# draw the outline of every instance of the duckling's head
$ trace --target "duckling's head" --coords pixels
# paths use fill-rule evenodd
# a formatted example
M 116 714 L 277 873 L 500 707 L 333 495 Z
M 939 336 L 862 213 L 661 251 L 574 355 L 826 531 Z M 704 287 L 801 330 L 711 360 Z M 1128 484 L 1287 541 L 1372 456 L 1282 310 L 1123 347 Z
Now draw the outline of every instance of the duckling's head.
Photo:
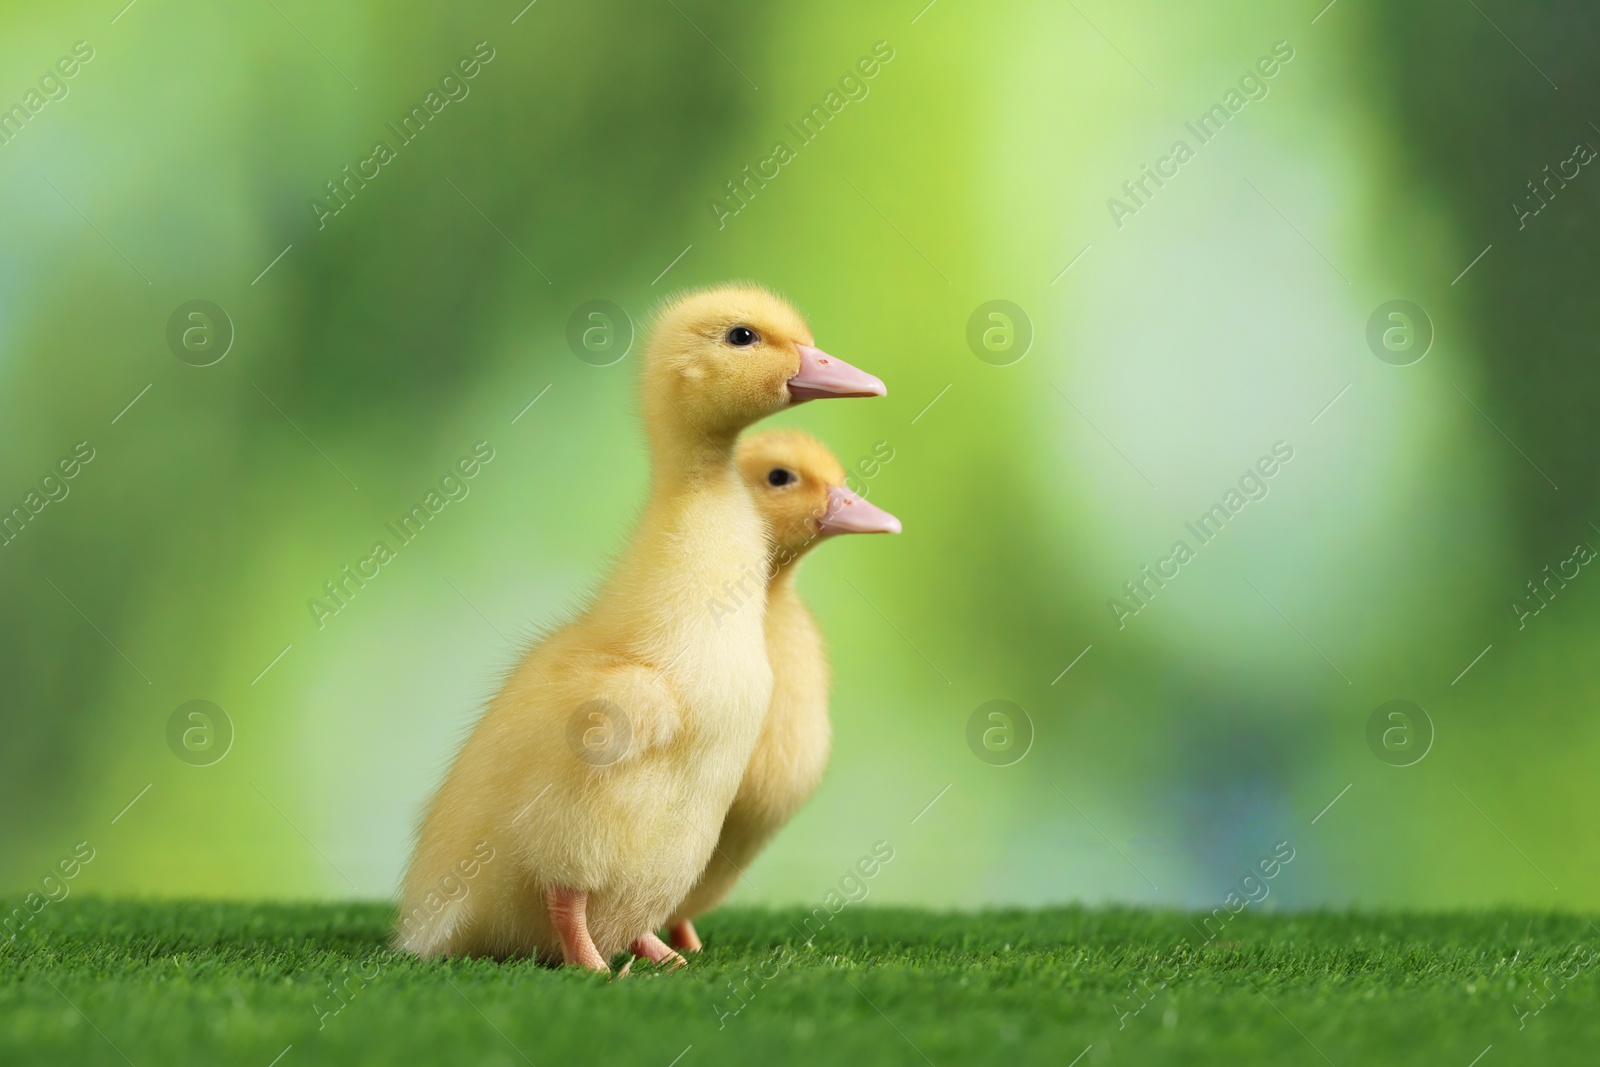
M 845 487 L 845 471 L 831 452 L 813 436 L 796 430 L 783 429 L 748 435 L 739 442 L 735 459 L 749 486 L 768 529 L 774 559 L 780 567 L 799 558 L 825 536 L 847 533 L 900 533 L 900 520 Z
M 654 419 L 685 421 L 708 438 L 731 437 L 753 422 L 793 404 L 822 397 L 883 396 L 887 392 L 881 380 L 815 348 L 810 329 L 794 307 L 769 291 L 755 286 L 729 285 L 690 293 L 665 306 L 658 315 L 645 350 L 645 401 Z

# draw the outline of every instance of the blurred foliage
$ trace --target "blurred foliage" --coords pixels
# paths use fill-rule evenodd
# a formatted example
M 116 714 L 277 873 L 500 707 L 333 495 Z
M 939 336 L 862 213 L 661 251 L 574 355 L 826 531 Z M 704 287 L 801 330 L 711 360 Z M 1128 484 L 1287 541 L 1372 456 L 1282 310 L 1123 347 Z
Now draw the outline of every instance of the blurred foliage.
M 0 885 L 26 890 L 84 838 L 100 851 L 82 878 L 94 891 L 255 897 L 388 894 L 420 805 L 522 637 L 560 618 L 604 569 L 637 507 L 645 470 L 630 358 L 594 368 L 566 349 L 567 317 L 590 298 L 617 301 L 642 331 L 656 302 L 684 287 L 750 277 L 787 293 L 807 312 L 820 344 L 886 378 L 887 400 L 810 406 L 781 418 L 821 434 L 848 466 L 886 440 L 895 452 L 869 490 L 907 523 L 903 537 L 827 546 L 801 580 L 834 652 L 837 747 L 824 788 L 754 870 L 747 899 L 810 901 L 874 839 L 891 839 L 903 857 L 884 899 L 939 904 L 1115 899 L 1213 906 L 1274 841 L 1291 839 L 1303 857 L 1272 903 L 1594 905 L 1599 849 L 1583 829 L 1595 802 L 1592 645 L 1600 613 L 1586 573 L 1521 631 L 1509 605 L 1600 521 L 1590 499 L 1595 177 L 1587 169 L 1521 231 L 1508 204 L 1579 139 L 1600 146 L 1590 69 L 1600 16 L 1575 4 L 1207 6 L 914 3 L 870 10 L 836 0 L 737 10 L 703 3 L 318 5 L 281 0 L 218 7 L 62 5 L 5 12 L 3 105 L 82 39 L 96 54 L 0 153 L 9 253 L 0 262 L 0 507 L 12 507 L 82 440 L 97 456 L 0 554 L 6 745 L 0 748 Z M 321 629 L 305 606 L 479 440 L 497 451 L 471 488 Z M 1280 439 L 1297 457 L 1123 629 L 1106 605 Z M 1296 57 L 1121 228 L 1106 205 L 1281 40 Z M 323 227 L 309 206 L 482 41 L 495 57 Z M 1396 369 L 1366 350 L 1367 317 L 1395 297 L 1421 303 L 1438 335 L 1421 363 Z M 1422 763 L 1396 769 L 1368 750 L 1367 717 L 1397 696 L 1426 707 L 1438 737 Z M 174 308 L 200 298 L 226 308 L 238 336 L 215 366 L 180 363 L 165 339 Z M 990 767 L 966 747 L 968 716 L 997 697 L 1027 709 L 1035 737 L 1021 763 Z M 1035 335 L 1024 360 L 992 367 L 967 349 L 968 316 L 996 297 L 1024 307 Z M 197 697 L 226 710 L 233 748 L 212 766 L 185 765 L 167 747 L 172 710 Z M 881 41 L 894 55 L 807 144 L 789 130 Z M 796 156 L 721 224 L 711 202 L 782 139 Z

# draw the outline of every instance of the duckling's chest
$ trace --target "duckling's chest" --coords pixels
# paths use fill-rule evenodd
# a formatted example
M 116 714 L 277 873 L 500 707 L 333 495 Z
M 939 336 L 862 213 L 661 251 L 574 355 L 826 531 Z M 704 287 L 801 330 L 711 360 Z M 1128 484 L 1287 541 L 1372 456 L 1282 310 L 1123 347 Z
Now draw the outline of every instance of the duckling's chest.
M 755 736 L 770 700 L 773 682 L 764 636 L 768 551 L 764 527 L 742 486 L 736 493 L 708 494 L 680 512 L 667 543 L 675 565 L 664 570 L 668 586 L 659 590 L 665 604 L 673 605 L 658 636 L 657 655 L 687 705 L 685 710 L 704 727 L 723 729 L 754 724 L 750 729 L 734 728 L 734 734 Z

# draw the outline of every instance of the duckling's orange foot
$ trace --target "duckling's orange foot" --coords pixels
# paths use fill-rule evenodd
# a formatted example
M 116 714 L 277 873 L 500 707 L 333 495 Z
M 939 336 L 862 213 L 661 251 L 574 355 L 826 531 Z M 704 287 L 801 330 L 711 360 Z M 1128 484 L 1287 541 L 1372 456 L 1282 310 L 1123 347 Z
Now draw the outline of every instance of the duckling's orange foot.
M 554 887 L 547 891 L 547 903 L 553 927 L 561 942 L 564 963 L 610 974 L 610 968 L 598 951 L 587 928 L 586 913 L 587 892 Z
M 685 920 L 672 926 L 669 930 L 669 940 L 672 947 L 681 950 L 691 952 L 698 952 L 704 947 L 691 920 Z
M 630 950 L 635 956 L 648 959 L 659 966 L 665 964 L 668 969 L 676 969 L 686 964 L 684 957 L 671 948 L 652 932 L 630 944 Z

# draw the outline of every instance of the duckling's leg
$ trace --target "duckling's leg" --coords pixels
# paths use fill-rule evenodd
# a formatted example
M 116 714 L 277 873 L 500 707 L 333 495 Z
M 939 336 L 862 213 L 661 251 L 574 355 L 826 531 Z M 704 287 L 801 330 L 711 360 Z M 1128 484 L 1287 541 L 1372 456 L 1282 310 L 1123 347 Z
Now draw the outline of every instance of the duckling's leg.
M 667 963 L 672 970 L 687 964 L 685 958 L 670 948 L 655 933 L 648 933 L 630 945 L 630 951 L 636 956 L 646 958 L 657 964 Z
M 564 962 L 569 965 L 575 965 L 609 974 L 609 967 L 598 951 L 587 928 L 586 907 L 587 893 L 553 886 L 547 893 L 547 903 L 553 926 L 561 942 Z
M 691 920 L 685 920 L 672 926 L 669 930 L 669 940 L 672 947 L 685 951 L 696 952 L 700 951 L 703 945 Z

